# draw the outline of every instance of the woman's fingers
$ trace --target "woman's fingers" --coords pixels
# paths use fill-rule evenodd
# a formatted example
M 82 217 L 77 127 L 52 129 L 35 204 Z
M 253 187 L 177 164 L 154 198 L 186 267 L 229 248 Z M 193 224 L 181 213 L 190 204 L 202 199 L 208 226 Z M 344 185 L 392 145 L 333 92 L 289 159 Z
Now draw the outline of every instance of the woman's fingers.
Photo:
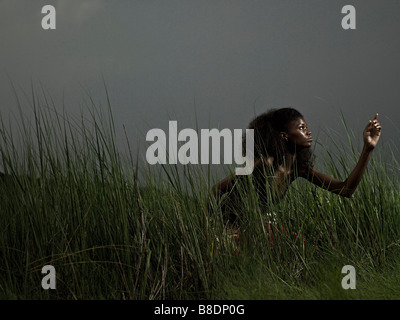
M 370 120 L 370 125 L 374 126 L 377 127 L 375 126 L 380 126 L 380 124 L 377 120 L 379 114 L 377 113 L 376 113 L 373 119 L 374 120 Z
M 379 131 L 381 131 L 382 128 L 379 122 L 375 119 L 376 120 L 370 121 L 371 130 L 373 128 L 374 128 Z
M 374 124 L 378 123 L 377 119 L 379 115 L 380 114 L 376 113 L 373 119 L 374 120 L 370 120 L 370 123 Z
M 370 132 L 375 129 L 376 130 L 379 132 L 381 132 L 382 128 L 380 124 L 377 119 L 379 115 L 380 114 L 376 113 L 373 119 L 374 120 L 369 120 L 369 122 L 365 128 L 366 132 Z
M 375 129 L 379 131 L 380 132 L 382 128 L 380 124 L 377 120 L 377 119 L 379 115 L 380 114 L 376 113 L 373 119 L 374 120 L 369 120 L 369 122 L 367 126 L 367 130 L 369 131 L 373 129 Z

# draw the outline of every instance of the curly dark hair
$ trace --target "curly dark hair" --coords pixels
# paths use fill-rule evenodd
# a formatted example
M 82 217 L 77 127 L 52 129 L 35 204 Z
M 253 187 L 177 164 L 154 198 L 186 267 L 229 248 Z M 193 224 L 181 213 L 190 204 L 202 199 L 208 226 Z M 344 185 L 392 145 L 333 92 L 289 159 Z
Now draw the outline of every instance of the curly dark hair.
M 293 108 L 281 108 L 279 109 L 272 109 L 258 116 L 251 121 L 247 129 L 254 129 L 254 156 L 255 160 L 264 157 L 272 156 L 274 159 L 273 165 L 275 168 L 284 163 L 285 156 L 289 153 L 296 153 L 296 163 L 297 170 L 308 171 L 309 168 L 313 166 L 313 162 L 315 158 L 310 148 L 298 148 L 280 138 L 280 132 L 288 131 L 290 122 L 304 117 L 300 112 Z M 243 141 L 243 150 L 245 150 L 246 144 L 245 138 Z

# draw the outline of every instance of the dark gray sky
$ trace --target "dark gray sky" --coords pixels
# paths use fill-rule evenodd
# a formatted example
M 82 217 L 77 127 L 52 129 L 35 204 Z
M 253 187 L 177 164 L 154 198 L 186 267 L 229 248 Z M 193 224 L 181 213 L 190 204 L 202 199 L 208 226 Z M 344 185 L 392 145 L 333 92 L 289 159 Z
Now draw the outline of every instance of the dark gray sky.
M 391 140 L 398 142 L 400 117 L 400 0 L 327 1 L 301 0 L 228 0 L 153 0 L 149 1 L 61 0 L 56 1 L 0 0 L 0 90 L 1 112 L 4 118 L 17 111 L 11 82 L 21 91 L 30 92 L 31 81 L 37 89 L 41 84 L 61 109 L 64 95 L 66 109 L 74 113 L 84 107 L 85 94 L 83 88 L 89 91 L 96 102 L 105 104 L 102 76 L 109 90 L 117 128 L 121 129 L 124 124 L 132 141 L 146 146 L 145 135 L 149 129 L 158 127 L 167 131 L 169 120 L 178 120 L 178 129 L 195 128 L 197 123 L 200 128 L 245 128 L 253 116 L 273 107 L 292 106 L 301 111 L 315 136 L 327 127 L 341 131 L 340 110 L 344 113 L 348 125 L 362 138 L 362 131 L 367 122 L 378 111 L 383 128 L 381 147 Z M 48 3 L 56 7 L 56 30 L 42 30 L 42 7 Z M 343 5 L 352 4 L 356 9 L 356 30 L 344 30 L 341 25 Z

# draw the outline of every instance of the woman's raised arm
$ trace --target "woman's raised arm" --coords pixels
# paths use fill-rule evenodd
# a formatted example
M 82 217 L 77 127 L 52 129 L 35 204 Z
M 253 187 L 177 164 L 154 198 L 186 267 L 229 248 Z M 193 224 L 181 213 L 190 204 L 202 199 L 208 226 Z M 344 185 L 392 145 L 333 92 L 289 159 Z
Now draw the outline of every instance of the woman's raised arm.
M 363 134 L 364 146 L 356 166 L 345 181 L 343 182 L 319 172 L 316 168 L 312 168 L 308 175 L 303 177 L 316 185 L 339 195 L 350 198 L 355 191 L 364 174 L 372 153 L 378 142 L 380 137 L 382 127 L 377 120 L 378 114 L 376 114 L 373 120 L 370 120 L 364 130 Z

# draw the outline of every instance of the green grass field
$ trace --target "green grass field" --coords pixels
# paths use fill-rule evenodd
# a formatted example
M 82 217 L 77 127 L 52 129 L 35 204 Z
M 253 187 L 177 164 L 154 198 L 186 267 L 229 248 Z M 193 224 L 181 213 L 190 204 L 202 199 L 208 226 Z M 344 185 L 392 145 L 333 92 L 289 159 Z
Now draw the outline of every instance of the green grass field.
M 216 201 L 208 208 L 206 200 L 212 183 L 217 179 L 193 166 L 178 168 L 174 165 L 149 167 L 128 151 L 123 157 L 116 147 L 116 135 L 111 112 L 92 112 L 90 119 L 71 120 L 64 114 L 57 114 L 46 102 L 33 97 L 35 117 L 31 122 L 21 116 L 19 129 L 13 131 L 8 128 L 6 119 L 1 118 L 0 129 L 1 166 L 7 175 L 0 183 L 0 299 L 400 299 L 400 219 L 399 166 L 394 157 L 390 164 L 375 152 L 366 173 L 352 199 L 347 199 L 313 187 L 310 183 L 297 179 L 279 204 L 260 208 L 254 189 L 244 193 L 240 240 L 236 240 L 222 218 Z M 338 146 L 334 157 L 327 150 L 325 158 L 318 161 L 320 170 L 341 179 L 354 166 L 359 151 L 350 143 L 352 152 L 345 152 Z M 346 265 L 353 265 L 356 271 L 356 289 L 343 290 L 341 269 Z M 53 265 L 56 271 L 56 289 L 43 290 L 41 283 L 44 276 L 41 272 L 44 265 Z M 276 213 L 276 230 L 272 241 L 264 226 L 269 213 Z

